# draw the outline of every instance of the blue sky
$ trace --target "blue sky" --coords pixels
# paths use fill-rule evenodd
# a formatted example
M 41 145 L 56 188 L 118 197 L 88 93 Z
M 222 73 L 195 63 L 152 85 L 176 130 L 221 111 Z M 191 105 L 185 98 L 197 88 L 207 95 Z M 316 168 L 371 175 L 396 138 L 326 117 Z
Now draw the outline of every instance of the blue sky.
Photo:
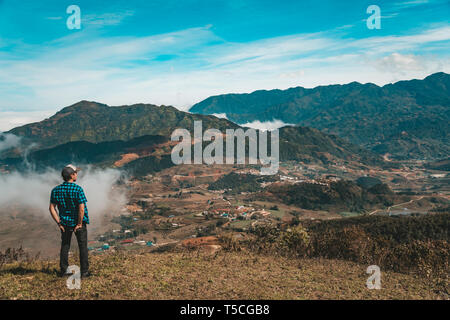
M 421 78 L 438 71 L 450 72 L 450 1 L 439 0 L 347 1 L 187 0 L 129 1 L 24 1 L 0 0 L 0 131 L 25 123 L 41 120 L 63 107 L 81 100 L 92 100 L 114 105 L 141 103 L 173 105 L 183 110 L 211 95 L 234 92 L 249 92 L 260 89 L 287 88 L 297 86 L 311 87 L 322 85 L 355 81 L 376 83 L 380 85 L 404 79 Z M 81 10 L 81 30 L 69 30 L 66 25 L 68 5 L 78 5 Z M 381 29 L 368 29 L 366 24 L 368 5 L 378 5 L 381 10 Z

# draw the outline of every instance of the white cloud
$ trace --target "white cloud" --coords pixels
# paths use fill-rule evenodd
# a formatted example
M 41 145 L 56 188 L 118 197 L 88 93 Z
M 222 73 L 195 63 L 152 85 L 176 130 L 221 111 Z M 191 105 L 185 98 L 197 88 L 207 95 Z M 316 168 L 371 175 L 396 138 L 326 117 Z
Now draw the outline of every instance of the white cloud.
M 403 36 L 379 36 L 358 40 L 337 37 L 333 32 L 294 35 L 261 40 L 248 43 L 229 43 L 214 34 L 211 28 L 194 28 L 171 33 L 138 38 L 124 37 L 103 38 L 98 40 L 83 39 L 81 32 L 49 43 L 47 47 L 27 45 L 27 52 L 31 53 L 21 59 L 3 54 L 0 58 L 0 104 L 3 108 L 21 105 L 32 107 L 47 106 L 56 110 L 83 99 L 103 102 L 112 105 L 140 103 L 171 104 L 185 110 L 195 103 L 212 95 L 249 92 L 260 89 L 286 88 L 298 86 L 309 87 L 355 81 L 376 83 L 380 85 L 397 80 L 400 76 L 405 79 L 426 77 L 429 70 L 450 72 L 448 54 L 433 55 L 433 51 L 446 52 L 450 38 L 450 26 L 443 26 Z M 160 55 L 173 55 L 173 59 L 157 61 Z M 14 87 L 20 88 L 28 94 L 18 94 Z
M 7 131 L 15 127 L 21 126 L 30 123 L 41 121 L 53 115 L 57 110 L 53 110 L 33 111 L 0 111 L 0 131 Z
M 354 41 L 351 45 L 354 47 L 372 54 L 381 53 L 388 53 L 397 52 L 401 50 L 409 50 L 420 49 L 424 45 L 442 41 L 450 41 L 450 26 L 444 26 L 442 27 L 430 29 L 416 34 L 401 36 L 393 36 L 375 37 Z
M 218 118 L 227 119 L 228 119 L 226 113 L 213 113 L 212 116 L 214 116 Z
M 441 64 L 438 62 L 428 58 L 424 58 L 410 54 L 403 55 L 399 53 L 391 53 L 393 54 L 384 57 L 374 62 L 375 66 L 382 71 L 396 74 L 405 75 L 411 72 L 417 72 L 430 73 L 435 72 L 440 70 Z
M 134 15 L 133 11 L 128 10 L 120 13 L 114 13 L 92 14 L 81 14 L 81 25 L 94 25 L 103 26 L 118 25 L 126 18 Z
M 251 60 L 252 61 L 271 60 L 287 56 L 304 54 L 327 48 L 334 45 L 335 41 L 330 38 L 325 38 L 323 34 L 318 33 L 316 34 L 285 36 L 255 41 L 250 43 L 228 43 L 218 47 L 209 52 L 208 59 L 213 65 L 221 65 Z M 219 51 L 217 55 L 215 54 L 216 50 Z
M 282 73 L 278 76 L 281 78 L 290 78 L 299 79 L 305 75 L 305 71 L 303 70 L 297 70 L 299 71 L 294 71 Z
M 1 152 L 9 149 L 12 148 L 19 146 L 21 142 L 21 137 L 17 136 L 13 134 L 9 134 L 1 133 L 0 131 L 0 155 L 1 153 Z
M 393 6 L 399 8 L 406 8 L 408 7 L 420 5 L 429 3 L 429 1 L 427 0 L 410 0 L 412 1 L 408 1 L 398 2 L 394 3 Z
M 271 121 L 262 122 L 258 120 L 252 122 L 248 122 L 240 126 L 252 128 L 265 131 L 269 130 L 270 131 L 283 127 L 288 126 L 294 126 L 294 124 L 289 124 L 282 121 L 282 120 L 275 119 Z
M 31 171 L 27 172 L 19 172 L 15 171 L 8 174 L 0 174 L 0 216 L 11 214 L 10 207 L 27 212 L 26 208 L 31 210 L 50 220 L 50 214 L 48 210 L 50 195 L 52 188 L 62 183 L 61 171 L 53 169 L 49 169 L 41 173 Z M 127 201 L 126 194 L 123 189 L 115 184 L 118 179 L 122 177 L 122 172 L 116 169 L 109 168 L 104 170 L 98 169 L 88 166 L 80 172 L 77 182 L 84 190 L 88 201 L 87 205 L 91 226 L 97 227 L 101 225 L 105 216 L 112 216 L 120 214 L 125 207 Z

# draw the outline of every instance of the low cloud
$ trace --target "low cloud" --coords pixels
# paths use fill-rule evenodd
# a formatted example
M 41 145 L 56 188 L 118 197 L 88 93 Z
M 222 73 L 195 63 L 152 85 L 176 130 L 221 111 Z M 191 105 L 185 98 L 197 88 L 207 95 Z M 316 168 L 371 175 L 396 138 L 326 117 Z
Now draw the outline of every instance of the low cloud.
M 21 144 L 21 137 L 14 135 L 15 134 L 0 133 L 0 153 L 6 150 L 17 147 Z
M 258 120 L 252 122 L 248 122 L 244 124 L 241 124 L 241 126 L 246 127 L 253 128 L 258 130 L 267 131 L 267 130 L 271 131 L 286 126 L 294 126 L 294 124 L 291 124 L 283 122 L 282 120 L 275 119 L 271 121 L 262 122 Z
M 41 257 L 56 257 L 59 251 L 60 242 L 59 237 L 59 231 L 49 212 L 50 195 L 53 188 L 63 182 L 61 171 L 49 168 L 44 172 L 37 172 L 33 170 L 34 164 L 27 162 L 27 169 L 23 171 L 13 171 L 9 173 L 0 173 L 0 235 L 0 250 L 10 247 L 16 247 L 20 245 L 29 252 L 33 254 L 40 252 Z M 88 165 L 80 172 L 76 183 L 83 188 L 87 199 L 87 205 L 90 222 L 89 227 L 89 239 L 94 239 L 111 227 L 111 221 L 113 217 L 127 212 L 127 184 L 128 176 L 122 171 L 113 168 L 101 169 Z M 31 146 L 22 151 L 24 157 Z M 75 243 L 72 248 L 76 247 Z
M 8 174 L 0 174 L 0 215 L 5 214 L 11 214 L 11 209 L 20 211 L 22 208 L 35 214 L 51 217 L 48 209 L 51 190 L 56 186 L 62 183 L 61 173 L 54 169 L 49 169 L 43 173 L 37 173 L 30 171 L 24 173 L 16 171 Z M 102 222 L 102 218 L 107 215 L 119 215 L 125 207 L 127 202 L 125 189 L 124 191 L 121 186 L 115 183 L 120 179 L 126 179 L 121 171 L 116 169 L 98 169 L 88 166 L 81 171 L 79 175 L 76 183 L 84 189 L 87 200 L 87 205 L 89 217 L 92 224 L 97 225 Z
M 210 115 L 217 117 L 218 118 L 226 119 L 228 120 L 226 113 L 214 113 Z
M 8 133 L 0 133 L 0 155 L 5 156 L 1 154 L 3 151 L 7 151 L 11 149 L 15 149 L 14 152 L 19 152 L 24 161 L 25 164 L 29 171 L 33 171 L 35 167 L 34 163 L 30 163 L 28 160 L 28 156 L 32 150 L 40 145 L 34 142 L 30 143 L 24 143 L 23 137 Z

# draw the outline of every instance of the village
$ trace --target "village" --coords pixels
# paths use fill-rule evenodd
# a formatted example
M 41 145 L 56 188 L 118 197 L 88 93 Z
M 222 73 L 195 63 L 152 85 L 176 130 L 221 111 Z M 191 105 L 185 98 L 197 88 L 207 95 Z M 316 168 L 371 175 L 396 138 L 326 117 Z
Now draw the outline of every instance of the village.
M 230 200 L 235 200 L 217 194 L 212 200 L 207 200 L 206 205 L 207 210 L 196 213 L 192 213 L 185 215 L 177 215 L 171 214 L 166 217 L 162 217 L 157 215 L 147 215 L 143 210 L 132 205 L 129 206 L 130 210 L 136 210 L 128 215 L 124 215 L 116 220 L 121 225 L 121 229 L 114 229 L 109 232 L 100 235 L 94 240 L 89 241 L 88 249 L 95 253 L 100 253 L 106 251 L 116 251 L 118 248 L 127 250 L 138 249 L 144 247 L 153 249 L 170 244 L 177 243 L 183 240 L 200 237 L 207 237 L 214 233 L 214 229 L 219 228 L 231 228 L 240 231 L 245 231 L 250 226 L 254 226 L 258 224 L 270 221 L 271 212 L 261 207 L 240 205 L 236 206 L 232 204 Z M 173 236 L 170 240 L 165 236 L 170 234 Z M 187 232 L 192 230 L 196 232 L 190 235 Z M 159 241 L 158 238 L 164 238 Z
M 88 244 L 91 252 L 100 253 L 107 251 L 141 249 L 154 250 L 169 245 L 181 245 L 191 240 L 214 236 L 225 230 L 239 234 L 243 234 L 259 224 L 274 222 L 288 224 L 295 218 L 308 219 L 334 219 L 353 215 L 355 213 L 306 210 L 280 203 L 273 203 L 252 198 L 253 191 L 236 191 L 231 188 L 211 189 L 211 185 L 222 177 L 234 173 L 240 176 L 260 178 L 260 169 L 249 166 L 222 166 L 186 165 L 172 168 L 131 181 L 129 187 L 129 202 L 121 216 L 114 219 L 115 227 L 109 231 L 98 236 Z M 436 172 L 415 166 L 385 169 L 369 167 L 354 166 L 350 164 L 338 163 L 327 167 L 316 164 L 308 164 L 296 162 L 286 162 L 281 164 L 279 174 L 274 178 L 266 180 L 257 180 L 261 190 L 273 184 L 281 185 L 292 184 L 315 184 L 325 186 L 342 179 L 354 180 L 360 177 L 375 176 L 398 192 L 408 193 L 429 191 L 430 195 L 440 196 L 448 199 L 449 191 L 444 181 L 437 191 L 430 185 L 446 179 L 448 173 Z M 422 210 L 426 211 L 427 207 L 422 208 L 414 207 L 414 200 L 399 206 L 387 209 L 389 213 L 405 214 Z M 375 210 L 372 214 L 383 214 L 387 210 Z

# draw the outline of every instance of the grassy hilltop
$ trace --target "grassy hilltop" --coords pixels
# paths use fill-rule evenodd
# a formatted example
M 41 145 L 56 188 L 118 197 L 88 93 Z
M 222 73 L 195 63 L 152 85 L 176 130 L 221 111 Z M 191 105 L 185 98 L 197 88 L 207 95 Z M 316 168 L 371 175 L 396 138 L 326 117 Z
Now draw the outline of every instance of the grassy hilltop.
M 191 251 L 174 253 L 153 253 L 131 254 L 118 253 L 91 257 L 91 270 L 95 276 L 81 281 L 81 290 L 69 290 L 66 286 L 66 278 L 56 277 L 57 261 L 37 261 L 26 264 L 14 263 L 3 268 L 0 272 L 0 299 L 6 299 L 240 299 L 442 299 L 443 296 L 435 292 L 426 280 L 410 275 L 382 271 L 382 290 L 370 290 L 366 288 L 366 281 L 369 275 L 365 273 L 367 266 L 338 260 L 312 259 L 291 259 L 240 252 L 221 252 L 214 254 Z
M 449 299 L 449 277 L 448 214 L 437 214 L 418 218 L 366 217 L 324 221 L 319 224 L 313 221 L 285 229 L 270 225 L 259 226 L 246 236 L 237 238 L 231 233 L 222 233 L 215 237 L 196 238 L 153 248 L 128 250 L 122 249 L 98 255 L 91 254 L 90 260 L 93 277 L 82 280 L 82 289 L 69 291 L 66 286 L 66 278 L 57 277 L 58 260 L 21 259 L 25 252 L 18 250 L 9 252 L 9 262 L 0 266 L 0 299 Z M 369 290 L 366 286 L 368 265 L 379 265 L 381 272 L 381 290 Z M 197 245 L 207 238 L 215 240 L 221 246 Z M 5 254 L 0 254 L 0 262 L 5 262 Z M 80 265 L 74 256 L 70 263 Z

